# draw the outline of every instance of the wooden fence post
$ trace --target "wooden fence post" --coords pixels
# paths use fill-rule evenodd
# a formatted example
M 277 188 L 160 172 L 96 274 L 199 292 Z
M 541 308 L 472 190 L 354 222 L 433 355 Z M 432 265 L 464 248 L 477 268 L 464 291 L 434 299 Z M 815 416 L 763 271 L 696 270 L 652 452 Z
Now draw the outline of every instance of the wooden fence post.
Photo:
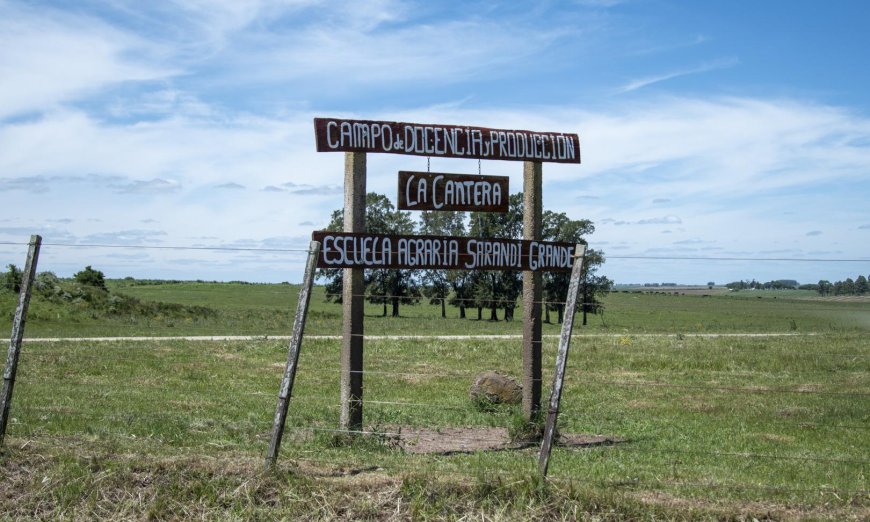
M 24 332 L 27 312 L 32 292 L 33 283 L 35 279 L 38 257 L 42 239 L 40 235 L 32 235 L 30 240 L 27 258 L 22 278 L 18 304 L 14 318 L 11 336 L 3 378 L 2 400 L 0 398 L 0 447 L 2 447 L 10 412 L 13 390 Z
M 568 355 L 570 344 L 574 318 L 579 290 L 586 245 L 578 244 L 575 248 L 575 258 L 571 274 L 566 301 L 566 308 L 560 336 L 560 342 L 546 422 L 545 430 L 539 457 L 539 470 L 542 476 L 546 477 L 551 450 L 554 437 Z
M 343 336 L 340 360 L 341 371 L 340 380 L 340 429 L 352 431 L 363 430 L 363 381 L 364 315 L 364 268 L 345 268 L 343 275 Z M 344 202 L 344 232 L 365 232 L 366 196 L 366 153 L 346 152 L 345 157 Z
M 523 413 L 527 420 L 533 421 L 541 410 L 542 370 L 542 313 L 542 275 L 540 271 L 523 271 L 523 338 L 522 357 L 523 367 L 522 374 L 523 394 L 522 401 Z M 523 191 L 524 197 L 523 240 L 541 241 L 542 233 L 542 162 L 524 162 L 524 178 Z
M 275 464 L 283 435 L 289 402 L 291 396 L 296 373 L 310 298 L 316 271 L 316 267 L 320 249 L 320 242 L 312 241 L 309 246 L 309 251 L 302 286 L 300 290 L 291 338 L 289 343 L 288 358 L 278 397 L 270 444 L 268 449 L 265 463 L 267 468 Z

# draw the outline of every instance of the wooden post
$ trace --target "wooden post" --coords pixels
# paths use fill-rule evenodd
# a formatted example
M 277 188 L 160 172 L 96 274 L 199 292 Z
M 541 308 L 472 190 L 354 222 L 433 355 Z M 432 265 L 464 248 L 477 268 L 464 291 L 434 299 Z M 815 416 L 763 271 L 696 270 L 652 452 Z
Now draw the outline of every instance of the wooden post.
M 363 430 L 363 388 L 364 284 L 364 268 L 346 268 L 343 274 L 343 337 L 341 353 L 340 422 L 340 429 L 354 431 Z M 366 196 L 366 153 L 346 152 L 345 158 L 344 201 L 344 232 L 365 232 Z
M 283 435 L 289 402 L 291 396 L 296 373 L 313 282 L 315 277 L 317 261 L 320 249 L 320 242 L 312 241 L 309 246 L 309 251 L 302 286 L 300 290 L 291 338 L 289 343 L 288 358 L 278 397 L 271 438 L 265 461 L 267 468 L 275 464 Z
M 523 389 L 522 403 L 524 416 L 531 422 L 538 415 L 541 406 L 542 372 L 541 366 L 542 326 L 541 310 L 542 292 L 542 277 L 540 271 L 523 271 L 523 344 L 522 353 L 523 369 L 522 373 Z M 524 195 L 523 240 L 541 240 L 542 232 L 542 162 L 524 162 L 524 178 L 523 191 Z
M 560 337 L 560 342 L 546 422 L 543 440 L 539 457 L 539 470 L 542 476 L 546 477 L 551 450 L 554 437 L 571 338 L 573 323 L 580 286 L 580 282 L 585 252 L 585 245 L 578 244 L 575 248 L 575 258 L 572 270 L 566 301 L 566 307 Z
M 32 235 L 30 240 L 27 258 L 22 278 L 18 304 L 14 318 L 11 336 L 3 378 L 2 398 L 0 398 L 0 447 L 2 447 L 8 422 L 19 357 L 24 334 L 27 313 L 32 292 L 32 288 L 36 273 L 39 252 L 42 238 L 38 235 Z

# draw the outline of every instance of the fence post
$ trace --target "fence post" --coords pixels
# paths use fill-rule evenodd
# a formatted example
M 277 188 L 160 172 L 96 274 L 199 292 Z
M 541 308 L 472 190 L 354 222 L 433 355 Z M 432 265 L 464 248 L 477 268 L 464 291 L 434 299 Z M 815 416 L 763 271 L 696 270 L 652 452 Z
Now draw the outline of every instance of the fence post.
M 269 448 L 268 447 L 265 463 L 267 468 L 275 464 L 283 435 L 289 402 L 295 378 L 307 314 L 320 248 L 320 242 L 312 241 L 309 246 L 308 256 L 302 286 L 300 290 L 291 338 L 289 343 L 288 358 L 279 392 Z
M 539 457 L 539 470 L 542 476 L 546 477 L 551 450 L 554 437 L 569 349 L 577 300 L 580 287 L 580 282 L 586 246 L 578 243 L 575 248 L 575 257 L 570 279 L 566 302 L 566 308 L 560 336 L 560 341 L 546 422 L 542 444 Z
M 523 392 L 522 403 L 523 413 L 527 420 L 533 421 L 541 410 L 542 370 L 542 275 L 540 271 L 524 271 L 522 291 L 523 299 L 523 315 L 522 376 Z M 524 202 L 523 225 L 523 240 L 541 241 L 542 232 L 542 163 L 527 161 L 524 165 L 524 179 L 523 188 Z
M 340 429 L 352 431 L 362 430 L 363 420 L 363 363 L 364 333 L 364 268 L 345 268 L 343 272 L 343 336 L 340 360 L 341 373 L 340 378 Z M 344 202 L 344 232 L 366 232 L 366 153 L 346 152 L 345 157 Z
M 4 439 L 11 406 L 12 395 L 24 332 L 27 312 L 32 292 L 32 287 L 35 277 L 38 257 L 42 239 L 40 235 L 32 235 L 30 240 L 27 258 L 22 278 L 18 304 L 14 318 L 11 336 L 3 378 L 2 403 L 0 403 L 0 447 L 2 447 Z

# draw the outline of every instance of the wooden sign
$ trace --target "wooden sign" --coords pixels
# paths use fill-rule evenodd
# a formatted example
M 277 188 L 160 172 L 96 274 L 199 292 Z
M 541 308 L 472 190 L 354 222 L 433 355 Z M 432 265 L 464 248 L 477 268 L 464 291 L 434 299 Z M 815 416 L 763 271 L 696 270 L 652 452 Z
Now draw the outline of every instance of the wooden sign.
M 321 243 L 317 268 L 360 268 L 490 270 L 560 271 L 571 272 L 576 244 L 568 243 L 485 238 L 409 235 L 405 236 L 377 234 L 317 231 L 312 234 L 312 239 Z
M 399 210 L 422 210 L 490 212 L 508 212 L 509 177 L 403 171 L 399 171 L 398 180 L 398 202 L 397 206 Z
M 387 153 L 442 157 L 568 163 L 580 163 L 580 143 L 578 134 L 495 129 L 481 127 L 339 119 L 329 118 L 314 118 L 317 152 L 350 152 Z

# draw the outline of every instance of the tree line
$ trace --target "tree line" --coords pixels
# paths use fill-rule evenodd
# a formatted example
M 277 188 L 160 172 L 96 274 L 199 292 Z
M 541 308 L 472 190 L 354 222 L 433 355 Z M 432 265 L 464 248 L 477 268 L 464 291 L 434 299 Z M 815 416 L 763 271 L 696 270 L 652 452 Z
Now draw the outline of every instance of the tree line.
M 457 308 L 460 318 L 467 318 L 469 310 L 476 310 L 478 320 L 482 320 L 487 310 L 489 320 L 498 321 L 499 310 L 506 321 L 513 320 L 522 288 L 521 271 L 483 271 L 420 269 L 366 269 L 364 277 L 367 302 L 382 305 L 382 315 L 400 316 L 401 305 L 415 305 L 425 300 L 441 307 L 441 316 L 446 317 L 448 305 Z M 523 197 L 520 192 L 509 197 L 509 211 L 505 213 L 423 211 L 418 222 L 413 220 L 410 212 L 398 211 L 386 196 L 369 192 L 366 196 L 366 230 L 371 233 L 402 235 L 435 235 L 514 239 L 522 239 L 523 219 Z M 581 309 L 584 313 L 598 313 L 604 310 L 599 297 L 610 291 L 613 281 L 596 273 L 604 261 L 603 252 L 587 248 L 583 270 L 583 304 Z M 587 244 L 584 238 L 595 231 L 591 220 L 572 220 L 564 213 L 544 211 L 542 218 L 542 240 Z M 552 312 L 558 322 L 562 321 L 570 273 L 544 272 L 542 276 L 545 321 L 550 322 Z M 342 269 L 319 269 L 317 278 L 325 280 L 327 301 L 338 302 L 342 300 Z M 343 208 L 333 211 L 327 231 L 343 231 Z
M 833 295 L 837 296 L 844 295 L 865 295 L 870 293 L 870 284 L 868 284 L 868 278 L 863 275 L 859 275 L 856 279 L 848 278 L 843 281 L 837 281 L 833 283 L 826 280 L 820 280 L 816 289 L 820 295 Z
M 868 283 L 869 276 L 859 275 L 856 279 L 848 278 L 842 281 L 831 282 L 827 280 L 821 280 L 817 283 L 801 284 L 794 280 L 778 280 L 762 283 L 754 280 L 750 281 L 738 281 L 726 284 L 727 287 L 733 290 L 756 289 L 795 289 L 816 291 L 823 296 L 834 295 L 832 296 L 851 295 L 865 295 L 870 294 L 870 283 Z

